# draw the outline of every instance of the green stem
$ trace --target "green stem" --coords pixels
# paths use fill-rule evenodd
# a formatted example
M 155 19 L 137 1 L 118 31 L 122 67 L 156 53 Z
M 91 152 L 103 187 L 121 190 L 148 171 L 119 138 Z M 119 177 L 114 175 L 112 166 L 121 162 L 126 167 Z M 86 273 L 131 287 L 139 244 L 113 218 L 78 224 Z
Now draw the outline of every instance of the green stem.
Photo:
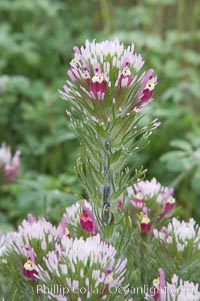
M 103 188 L 103 210 L 102 214 L 103 220 L 106 224 L 107 223 L 109 222 L 109 211 L 111 206 L 110 203 L 109 199 L 111 191 L 111 180 L 110 169 L 108 172 L 107 181 L 106 185 Z M 104 156 L 104 172 L 105 174 L 108 169 L 108 166 L 106 154 Z M 109 140 L 106 140 L 105 143 L 105 148 L 107 152 L 109 149 Z
M 13 296 L 12 297 L 12 301 L 15 301 L 16 299 L 16 295 L 18 290 L 17 288 L 14 292 Z

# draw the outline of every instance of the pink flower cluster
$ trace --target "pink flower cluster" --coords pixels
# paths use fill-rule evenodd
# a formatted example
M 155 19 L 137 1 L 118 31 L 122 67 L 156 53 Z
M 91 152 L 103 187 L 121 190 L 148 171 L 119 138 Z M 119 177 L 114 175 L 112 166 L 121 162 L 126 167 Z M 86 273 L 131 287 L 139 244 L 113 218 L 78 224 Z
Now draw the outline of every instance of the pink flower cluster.
M 106 101 L 107 96 L 111 104 L 120 101 L 120 97 L 126 98 L 124 94 L 125 89 L 131 90 L 135 84 L 138 86 L 137 91 L 132 97 L 133 108 L 138 107 L 147 103 L 152 99 L 154 89 L 157 82 L 157 77 L 153 76 L 154 70 L 150 69 L 138 77 L 138 73 L 143 66 L 144 62 L 140 54 L 134 53 L 134 46 L 133 44 L 125 48 L 123 43 L 120 43 L 118 39 L 111 41 L 106 41 L 99 43 L 86 41 L 85 46 L 78 47 L 74 47 L 74 57 L 70 63 L 70 69 L 67 71 L 71 81 L 66 80 L 66 85 L 63 87 L 64 91 L 60 91 L 61 98 L 71 100 L 85 98 L 91 100 Z
M 5 182 L 9 182 L 13 180 L 14 178 L 18 176 L 19 172 L 20 160 L 20 152 L 18 151 L 15 153 L 13 157 L 12 156 L 10 147 L 7 147 L 5 143 L 2 143 L 1 147 L 0 148 L 0 172 L 1 172 L 3 177 L 5 180 Z
M 149 298 L 146 300 L 159 301 L 198 301 L 200 300 L 200 296 L 199 285 L 192 282 L 181 280 L 175 273 L 173 276 L 170 282 L 170 283 L 166 281 L 165 277 L 165 273 L 163 269 L 159 267 L 158 272 L 158 277 L 153 280 L 152 293 L 151 295 L 146 294 L 146 298 Z
M 8 262 L 13 255 L 13 251 L 19 259 L 19 263 L 22 267 L 22 274 L 24 277 L 36 282 L 38 273 L 37 270 L 37 264 L 42 262 L 45 255 L 51 250 L 55 249 L 55 243 L 61 239 L 59 229 L 54 226 L 43 218 L 38 220 L 30 214 L 28 216 L 28 220 L 23 220 L 22 224 L 18 228 L 18 232 L 9 232 L 6 236 L 2 236 L 2 245 L 0 245 L 0 257 L 4 258 L 5 262 L 9 264 Z
M 154 177 L 151 181 L 145 180 L 147 181 L 139 181 L 131 187 L 128 187 L 127 190 L 128 196 L 133 207 L 135 208 L 136 212 L 140 214 L 140 225 L 142 233 L 149 233 L 152 227 L 152 222 L 155 223 L 160 220 L 164 217 L 168 215 L 175 206 L 175 200 L 173 196 L 173 188 L 169 187 L 165 187 L 160 184 Z
M 181 253 L 185 250 L 189 249 L 191 244 L 192 244 L 194 249 L 199 249 L 200 251 L 200 228 L 193 218 L 190 218 L 189 222 L 183 221 L 179 221 L 178 219 L 174 218 L 173 217 L 172 222 L 169 223 L 167 227 L 162 227 L 160 231 L 156 229 L 154 229 L 154 236 L 158 239 L 167 244 L 171 246 L 171 253 L 172 253 L 176 252 Z
M 64 282 L 67 289 L 68 293 L 64 292 L 62 296 L 56 294 L 55 292 L 49 292 L 49 296 L 54 297 L 57 301 L 62 297 L 62 300 L 83 300 L 106 300 L 107 294 L 109 294 L 109 286 L 119 286 L 123 283 L 127 260 L 116 259 L 117 252 L 113 246 L 101 240 L 100 235 L 99 234 L 89 237 L 85 241 L 82 237 L 73 239 L 65 236 L 62 238 L 61 243 L 56 245 L 55 251 L 49 252 L 44 259 L 45 268 L 38 265 L 39 279 L 45 283 L 46 281 L 51 285 L 55 284 L 60 285 Z M 81 287 L 85 287 L 85 293 L 79 294 L 78 293 Z

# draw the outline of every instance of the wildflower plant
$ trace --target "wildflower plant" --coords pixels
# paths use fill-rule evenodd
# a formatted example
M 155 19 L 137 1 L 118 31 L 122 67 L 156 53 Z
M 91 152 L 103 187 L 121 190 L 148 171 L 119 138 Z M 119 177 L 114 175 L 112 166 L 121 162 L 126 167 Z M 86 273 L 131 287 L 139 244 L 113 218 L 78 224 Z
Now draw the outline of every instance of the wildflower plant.
M 141 149 L 147 144 L 149 135 L 159 124 L 156 119 L 149 125 L 141 127 L 138 123 L 142 117 L 142 108 L 152 100 L 154 90 L 157 80 L 153 70 L 141 71 L 144 62 L 141 56 L 134 53 L 134 44 L 126 48 L 117 39 L 113 41 L 107 41 L 100 43 L 86 41 L 85 46 L 80 48 L 74 47 L 74 57 L 70 63 L 70 67 L 67 74 L 69 78 L 60 93 L 61 98 L 68 102 L 67 113 L 80 140 L 81 145 L 80 154 L 77 163 L 77 172 L 86 188 L 90 199 L 94 203 L 107 209 L 116 207 L 117 198 L 123 193 L 126 188 L 134 182 L 136 178 L 141 177 L 145 172 L 144 170 L 136 171 L 135 175 L 131 179 L 132 170 L 126 166 L 127 161 L 133 154 Z
M 86 41 L 85 46 L 74 47 L 74 58 L 70 61 L 67 82 L 59 92 L 62 99 L 66 100 L 67 114 L 80 141 L 80 151 L 76 166 L 76 170 L 87 191 L 87 201 L 80 196 L 78 202 L 67 208 L 58 226 L 54 226 L 41 217 L 37 219 L 30 214 L 27 221 L 23 221 L 17 231 L 1 237 L 0 244 L 0 267 L 7 282 L 7 289 L 2 290 L 2 296 L 10 300 L 49 300 L 76 301 L 91 300 L 139 301 L 143 300 L 158 301 L 200 301 L 200 294 L 196 283 L 200 282 L 199 270 L 200 266 L 200 234 L 199 227 L 192 218 L 187 222 L 174 218 L 176 202 L 173 187 L 165 187 L 154 178 L 149 181 L 144 179 L 146 169 L 136 170 L 134 165 L 129 167 L 129 159 L 147 144 L 152 133 L 160 124 L 157 119 L 146 125 L 141 123 L 147 105 L 152 101 L 157 79 L 153 69 L 143 70 L 144 62 L 141 55 L 135 53 L 133 44 L 126 47 L 116 39 L 100 43 Z M 193 293 L 182 292 L 181 288 L 191 285 Z M 26 292 L 27 283 L 31 290 Z

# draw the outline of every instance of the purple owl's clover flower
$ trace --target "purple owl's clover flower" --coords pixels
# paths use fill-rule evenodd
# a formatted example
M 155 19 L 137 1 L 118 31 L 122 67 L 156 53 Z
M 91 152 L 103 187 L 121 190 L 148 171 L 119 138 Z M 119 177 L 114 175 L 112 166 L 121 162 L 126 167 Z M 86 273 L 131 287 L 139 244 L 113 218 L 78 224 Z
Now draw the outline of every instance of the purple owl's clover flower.
M 199 226 L 193 218 L 190 218 L 188 222 L 184 221 L 179 221 L 179 220 L 175 218 L 174 217 L 170 223 L 169 223 L 167 227 L 162 227 L 160 231 L 158 229 L 154 229 L 153 233 L 156 238 L 165 243 L 173 245 L 174 251 L 174 252 L 178 252 L 180 254 L 186 250 L 184 249 L 189 249 L 192 243 L 194 248 L 195 249 L 200 250 L 200 228 Z
M 13 255 L 20 260 L 16 261 L 16 266 L 21 268 L 21 275 L 28 279 L 35 282 L 38 278 L 38 272 L 37 267 L 38 263 L 43 262 L 43 258 L 47 253 L 55 248 L 55 244 L 64 236 L 64 233 L 61 233 L 59 226 L 57 228 L 43 218 L 38 219 L 29 212 L 27 220 L 23 220 L 22 223 L 18 227 L 18 231 L 14 232 L 10 232 L 4 236 L 0 240 L 0 257 L 6 257 L 5 261 L 9 269 L 13 268 Z M 20 270 L 18 267 L 16 271 Z
M 170 283 L 165 280 L 165 273 L 163 269 L 159 267 L 158 272 L 158 276 L 157 278 L 153 280 L 152 294 L 150 295 L 146 294 L 146 297 L 151 299 L 153 301 L 169 301 L 173 300 L 190 301 L 196 301 L 200 300 L 200 298 L 199 285 L 192 282 L 186 281 L 179 279 L 177 275 L 175 273 L 173 276 Z
M 19 174 L 20 160 L 20 151 L 16 151 L 16 152 L 12 158 L 12 156 L 10 147 L 6 146 L 5 142 L 4 144 L 3 142 L 0 148 L 0 173 L 2 170 L 3 175 L 5 179 L 5 182 L 10 182 L 14 180 Z
M 102 241 L 99 234 L 90 237 L 85 240 L 82 237 L 78 239 L 74 239 L 63 236 L 61 243 L 56 245 L 57 252 L 53 251 L 48 253 L 44 260 L 45 268 L 38 267 L 40 281 L 51 285 L 55 284 L 61 287 L 63 282 L 68 289 L 69 294 L 75 291 L 79 291 L 80 287 L 85 287 L 85 293 L 80 295 L 78 300 L 82 301 L 87 300 L 106 300 L 110 294 L 109 287 L 123 287 L 124 277 L 126 271 L 127 259 L 118 259 L 116 249 L 112 245 Z M 57 300 L 60 300 L 57 294 L 49 290 L 49 297 L 53 297 Z M 67 300 L 65 293 L 62 300 Z M 126 296 L 123 300 L 127 300 Z
M 149 212 L 152 213 L 150 217 L 153 218 L 157 217 L 158 221 L 166 217 L 171 213 L 175 206 L 176 201 L 173 195 L 174 191 L 172 187 L 168 187 L 162 186 L 154 177 L 153 179 L 144 181 L 140 180 L 132 186 L 127 188 L 128 195 L 131 199 L 131 203 L 135 209 L 141 211 L 143 218 L 141 224 L 141 231 L 144 233 L 150 231 L 150 220 L 148 216 L 148 209 L 150 209 Z M 153 203 L 149 202 L 149 200 L 153 200 Z M 154 208 L 146 208 L 154 206 Z
M 77 163 L 77 171 L 82 181 L 86 186 L 91 200 L 103 205 L 101 215 L 103 224 L 109 223 L 111 216 L 111 200 L 118 196 L 127 186 L 123 180 L 124 174 L 119 172 L 119 166 L 122 161 L 125 166 L 128 158 L 138 151 L 148 143 L 148 138 L 152 133 L 160 124 L 156 119 L 151 122 L 151 125 L 141 127 L 140 120 L 142 117 L 138 112 L 147 104 L 152 100 L 154 90 L 157 80 L 152 69 L 141 72 L 144 62 L 140 54 L 135 54 L 133 43 L 126 48 L 117 38 L 112 41 L 106 41 L 99 43 L 86 41 L 84 46 L 73 48 L 74 52 L 74 57 L 71 61 L 68 71 L 68 79 L 62 90 L 59 91 L 61 98 L 68 101 L 67 114 L 73 124 L 74 129 L 81 141 L 81 148 L 80 157 Z M 80 226 L 86 231 L 92 234 L 97 234 L 97 230 L 94 221 L 89 213 L 83 210 L 80 217 Z M 149 231 L 150 223 L 146 226 L 147 222 L 145 218 L 144 223 L 144 232 Z M 113 179 L 118 178 L 119 184 L 115 185 Z M 127 168 L 127 178 L 131 175 Z M 117 192 L 114 186 L 119 187 Z M 88 169 L 88 174 L 86 174 L 86 166 Z M 124 165 L 120 167 L 123 171 Z M 119 204 L 119 211 L 122 204 Z M 83 154 L 85 149 L 87 154 Z M 95 187 L 94 191 L 91 186 Z M 88 175 L 92 175 L 91 179 Z
M 122 110 L 126 105 L 125 100 L 132 105 L 129 107 L 129 111 L 136 110 L 140 107 L 147 104 L 152 98 L 155 86 L 157 83 L 157 77 L 153 76 L 154 70 L 150 69 L 146 71 L 141 75 L 138 74 L 142 67 L 144 62 L 140 54 L 134 53 L 134 45 L 132 44 L 125 48 L 123 43 L 120 43 L 118 39 L 111 41 L 106 41 L 99 43 L 86 41 L 84 46 L 79 47 L 74 47 L 74 58 L 71 60 L 68 74 L 70 81 L 66 80 L 66 85 L 63 86 L 64 91 L 60 91 L 61 98 L 72 101 L 81 99 L 85 99 L 86 102 L 93 102 L 94 100 L 101 101 L 105 101 L 106 104 L 113 103 L 119 104 Z

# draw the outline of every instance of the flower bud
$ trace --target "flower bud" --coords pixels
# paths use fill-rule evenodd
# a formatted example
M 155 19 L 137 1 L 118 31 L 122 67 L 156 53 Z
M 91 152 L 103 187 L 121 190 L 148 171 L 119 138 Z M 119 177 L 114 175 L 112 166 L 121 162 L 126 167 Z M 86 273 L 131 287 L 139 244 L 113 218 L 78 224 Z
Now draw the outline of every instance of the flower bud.
M 164 213 L 166 213 L 170 211 L 174 208 L 175 204 L 175 199 L 172 197 L 170 197 L 166 202 L 164 205 Z
M 93 214 L 90 210 L 89 208 L 84 205 L 82 207 L 82 212 L 80 216 L 80 225 L 82 229 L 89 233 L 93 234 L 97 234 L 97 227 L 95 218 Z
M 33 281 L 36 281 L 37 279 L 38 272 L 35 270 L 35 266 L 34 262 L 30 261 L 32 260 L 27 260 L 24 265 L 22 273 L 23 273 L 23 276 Z
M 142 233 L 146 233 L 150 232 L 151 228 L 151 223 L 149 217 L 145 215 L 143 215 L 140 225 L 141 231 Z

